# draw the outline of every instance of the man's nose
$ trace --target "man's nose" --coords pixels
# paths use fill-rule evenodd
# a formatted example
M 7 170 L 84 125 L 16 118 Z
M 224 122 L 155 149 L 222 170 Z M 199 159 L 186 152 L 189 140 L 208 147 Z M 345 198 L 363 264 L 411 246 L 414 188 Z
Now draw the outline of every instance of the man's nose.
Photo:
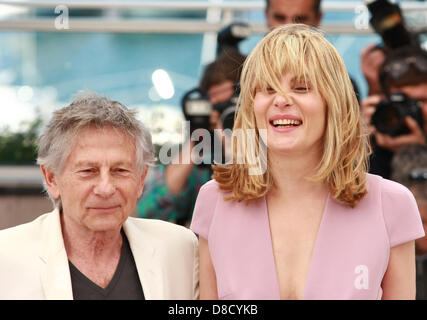
M 94 193 L 99 196 L 102 197 L 106 198 L 114 194 L 115 190 L 116 190 L 113 179 L 110 174 L 109 172 L 101 172 L 98 180 L 96 184 L 94 189 Z

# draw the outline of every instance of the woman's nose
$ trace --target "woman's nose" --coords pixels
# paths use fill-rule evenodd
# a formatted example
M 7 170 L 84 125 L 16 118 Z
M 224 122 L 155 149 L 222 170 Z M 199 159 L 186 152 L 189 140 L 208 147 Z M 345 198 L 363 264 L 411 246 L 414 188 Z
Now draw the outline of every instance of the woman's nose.
M 292 105 L 293 104 L 292 100 L 290 96 L 286 94 L 283 94 L 277 93 L 274 99 L 274 106 L 277 107 L 287 107 Z

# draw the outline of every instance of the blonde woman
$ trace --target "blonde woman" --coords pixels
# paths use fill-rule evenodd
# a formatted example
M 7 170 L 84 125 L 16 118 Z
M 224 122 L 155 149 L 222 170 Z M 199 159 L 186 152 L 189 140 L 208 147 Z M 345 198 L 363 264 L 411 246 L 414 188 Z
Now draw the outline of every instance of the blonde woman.
M 234 129 L 242 131 L 256 129 L 255 154 L 265 166 L 265 172 L 258 175 L 251 173 L 250 161 L 214 166 L 214 179 L 201 188 L 195 207 L 191 228 L 200 236 L 200 298 L 208 299 L 413 299 L 415 295 L 415 271 L 414 240 L 424 235 L 419 213 L 413 195 L 402 185 L 367 173 L 366 165 L 369 148 L 359 114 L 359 107 L 342 58 L 320 32 L 313 28 L 298 24 L 279 27 L 267 35 L 256 47 L 246 60 L 241 77 L 241 94 Z M 248 139 L 235 139 L 234 150 L 236 158 L 242 144 L 248 145 Z

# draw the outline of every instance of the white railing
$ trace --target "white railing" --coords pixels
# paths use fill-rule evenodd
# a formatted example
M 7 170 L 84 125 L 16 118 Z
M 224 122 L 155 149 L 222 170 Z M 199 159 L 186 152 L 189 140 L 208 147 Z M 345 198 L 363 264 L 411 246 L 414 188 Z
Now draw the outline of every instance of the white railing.
M 68 28 L 62 29 L 55 26 L 55 16 L 45 18 L 31 17 L 31 14 L 21 15 L 17 17 L 10 16 L 0 20 L 0 30 L 42 31 L 53 32 L 112 32 L 135 33 L 204 33 L 211 32 L 215 33 L 233 20 L 237 13 L 252 11 L 263 11 L 265 7 L 265 1 L 245 1 L 223 2 L 221 0 L 201 1 L 64 1 L 12 0 L 6 1 L 0 0 L 0 18 L 2 6 L 25 8 L 29 10 L 37 8 L 52 9 L 52 14 L 56 8 L 79 9 L 97 9 L 106 12 L 102 16 L 86 18 L 80 17 L 69 17 Z M 137 17 L 128 18 L 121 16 L 121 12 L 128 10 L 187 11 L 205 11 L 207 19 L 172 19 Z M 372 33 L 371 27 L 357 28 L 352 18 L 351 21 L 343 23 L 330 23 L 326 22 L 321 25 L 322 29 L 331 34 L 367 34 Z M 322 8 L 323 12 L 347 12 L 357 14 L 356 10 L 363 7 L 363 2 L 359 1 L 344 2 L 340 1 L 322 1 Z M 427 14 L 427 2 L 402 2 L 401 7 L 404 12 L 415 12 Z M 264 22 L 256 23 L 249 21 L 243 21 L 249 23 L 253 34 L 264 34 L 267 30 Z M 427 27 L 427 20 L 416 28 L 423 28 Z
M 265 1 L 232 1 L 228 2 L 216 1 L 178 1 L 90 1 L 50 1 L 28 0 L 11 0 L 7 1 L 1 0 L 0 4 L 38 8 L 53 8 L 59 5 L 64 5 L 70 8 L 83 9 L 107 9 L 111 8 L 122 9 L 145 9 L 190 10 L 206 10 L 210 8 L 219 8 L 225 10 L 260 10 L 265 8 Z M 352 11 L 357 6 L 363 4 L 363 1 L 323 1 L 321 5 L 324 11 Z M 413 11 L 426 10 L 426 2 L 403 2 L 400 7 L 405 11 Z

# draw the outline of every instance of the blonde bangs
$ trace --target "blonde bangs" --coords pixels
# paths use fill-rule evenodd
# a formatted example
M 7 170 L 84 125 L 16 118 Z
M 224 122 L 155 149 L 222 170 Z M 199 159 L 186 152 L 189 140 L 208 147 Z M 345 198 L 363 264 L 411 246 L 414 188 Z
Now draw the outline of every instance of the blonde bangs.
M 313 39 L 297 34 L 291 37 L 283 33 L 267 44 L 266 42 L 261 42 L 256 46 L 251 54 L 246 61 L 242 72 L 241 85 L 246 84 L 250 89 L 249 91 L 253 99 L 257 90 L 266 91 L 270 88 L 284 95 L 280 82 L 284 74 L 291 74 L 295 77 L 295 81 L 308 84 L 315 90 L 318 90 L 317 84 L 318 80 L 316 71 L 320 66 L 317 64 L 318 58 L 315 54 L 315 50 L 310 50 L 313 45 Z

